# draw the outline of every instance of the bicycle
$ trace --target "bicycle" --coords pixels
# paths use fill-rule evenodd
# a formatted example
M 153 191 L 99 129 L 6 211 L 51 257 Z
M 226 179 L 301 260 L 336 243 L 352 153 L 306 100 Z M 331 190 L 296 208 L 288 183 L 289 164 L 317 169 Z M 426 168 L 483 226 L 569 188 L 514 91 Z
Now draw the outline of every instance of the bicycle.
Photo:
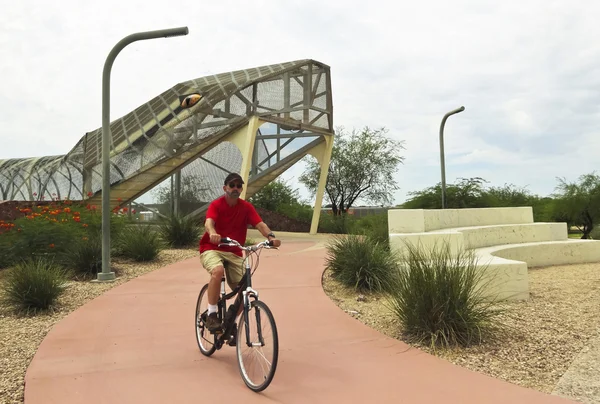
M 206 356 L 211 356 L 216 350 L 220 350 L 226 342 L 231 346 L 236 346 L 238 367 L 241 375 L 247 387 L 256 392 L 264 390 L 271 382 L 274 376 L 278 359 L 278 336 L 275 321 L 271 311 L 265 303 L 259 299 L 259 293 L 252 288 L 252 275 L 258 267 L 258 260 L 261 248 L 274 248 L 271 242 L 267 240 L 251 246 L 242 246 L 236 241 L 227 237 L 221 239 L 219 246 L 223 245 L 239 247 L 243 252 L 243 259 L 245 272 L 243 277 L 238 284 L 229 294 L 225 294 L 225 272 L 221 280 L 220 297 L 217 304 L 217 316 L 222 324 L 221 330 L 212 333 L 204 326 L 208 313 L 208 283 L 204 285 L 199 294 L 196 306 L 196 338 L 200 352 Z M 258 369 L 267 372 L 255 380 L 250 377 L 250 370 L 257 368 L 250 366 L 253 359 L 265 359 L 266 365 L 260 365 Z M 272 354 L 269 359 L 262 348 L 268 348 L 268 337 L 272 337 Z M 248 259 L 254 255 L 258 258 L 253 272 Z M 235 302 L 225 311 L 226 301 L 236 296 Z M 243 310 L 240 314 L 239 325 L 235 324 L 240 304 L 243 304 Z M 271 326 L 271 332 L 265 331 L 262 326 Z M 241 351 L 249 347 L 250 354 L 246 355 Z M 256 323 L 251 333 L 254 316 Z M 253 310 L 255 315 L 250 315 Z

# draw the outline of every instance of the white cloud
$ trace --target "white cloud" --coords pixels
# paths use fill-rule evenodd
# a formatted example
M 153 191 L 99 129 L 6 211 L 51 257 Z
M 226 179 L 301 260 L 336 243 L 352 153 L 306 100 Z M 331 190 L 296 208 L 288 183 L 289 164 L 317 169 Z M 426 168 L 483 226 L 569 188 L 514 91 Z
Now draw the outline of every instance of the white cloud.
M 397 204 L 404 200 L 408 191 L 424 188 L 440 181 L 438 136 L 443 114 L 464 104 L 467 110 L 448 119 L 445 131 L 447 181 L 478 174 L 498 185 L 506 182 L 530 186 L 543 195 L 552 192 L 558 175 L 574 178 L 597 167 L 600 89 L 600 46 L 593 42 L 600 32 L 596 17 L 600 11 L 600 3 L 592 1 L 542 0 L 497 3 L 474 0 L 399 2 L 376 0 L 366 3 L 362 1 L 236 1 L 202 2 L 185 0 L 168 4 L 154 1 L 96 2 L 63 1 L 58 4 L 38 1 L 6 3 L 0 18 L 0 124 L 2 138 L 0 159 L 66 153 L 86 132 L 101 126 L 101 81 L 103 64 L 109 51 L 121 38 L 134 32 L 188 25 L 189 36 L 136 42 L 121 51 L 111 74 L 111 118 L 119 117 L 178 82 L 209 74 L 310 57 L 332 66 L 335 124 L 351 128 L 386 126 L 390 135 L 405 141 L 406 163 L 398 168 L 397 178 L 402 188 L 396 195 Z M 284 175 L 297 178 L 300 165 Z

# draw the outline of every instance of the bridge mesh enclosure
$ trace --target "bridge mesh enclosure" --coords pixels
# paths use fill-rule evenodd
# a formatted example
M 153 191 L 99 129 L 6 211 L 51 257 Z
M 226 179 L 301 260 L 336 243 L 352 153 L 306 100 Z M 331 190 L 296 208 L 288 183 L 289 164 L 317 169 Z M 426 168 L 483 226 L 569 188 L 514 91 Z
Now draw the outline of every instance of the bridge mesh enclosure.
M 177 170 L 181 169 L 183 181 L 199 183 L 205 191 L 202 199 L 214 197 L 222 193 L 223 180 L 228 172 L 239 172 L 242 164 L 242 154 L 235 144 L 220 140 L 247 124 L 253 115 L 268 123 L 261 127 L 255 144 L 251 177 L 269 169 L 274 163 L 297 150 L 308 142 L 306 137 L 292 138 L 308 131 L 333 134 L 331 92 L 329 67 L 313 60 L 301 60 L 207 76 L 179 83 L 125 115 L 110 123 L 110 169 L 111 199 L 133 200 L 160 184 Z M 78 200 L 99 196 L 102 189 L 102 127 L 85 134 L 66 155 L 0 160 L 0 200 L 34 200 L 65 199 Z M 202 97 L 197 104 L 189 108 L 181 108 L 181 102 L 188 94 L 199 93 Z M 287 134 L 293 139 L 260 139 L 266 133 L 273 135 Z

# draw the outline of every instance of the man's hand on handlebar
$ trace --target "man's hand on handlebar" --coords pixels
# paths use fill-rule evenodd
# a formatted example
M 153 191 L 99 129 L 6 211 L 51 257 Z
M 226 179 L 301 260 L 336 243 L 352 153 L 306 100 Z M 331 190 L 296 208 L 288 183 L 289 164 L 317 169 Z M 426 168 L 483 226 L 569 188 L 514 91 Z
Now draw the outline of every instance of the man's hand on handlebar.
M 221 236 L 219 234 L 215 233 L 210 235 L 210 242 L 214 244 L 219 244 L 221 241 Z
M 274 238 L 270 240 L 270 245 L 274 247 L 279 247 L 281 245 L 281 241 L 275 238 Z

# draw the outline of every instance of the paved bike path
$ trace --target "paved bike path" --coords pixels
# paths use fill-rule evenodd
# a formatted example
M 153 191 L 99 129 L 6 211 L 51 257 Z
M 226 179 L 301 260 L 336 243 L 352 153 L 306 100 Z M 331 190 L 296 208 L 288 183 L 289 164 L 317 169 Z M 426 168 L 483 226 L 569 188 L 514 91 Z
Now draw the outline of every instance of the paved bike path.
M 245 386 L 238 371 L 234 348 L 226 346 L 208 358 L 199 353 L 194 335 L 194 313 L 197 294 L 209 277 L 196 258 L 168 266 L 116 287 L 78 309 L 54 326 L 42 343 L 27 372 L 24 404 L 115 403 L 190 403 L 222 401 L 252 403 L 444 403 L 567 403 L 571 401 L 520 387 L 459 367 L 380 334 L 344 313 L 322 292 L 321 283 L 325 250 L 311 241 L 288 242 L 284 241 L 281 250 L 262 250 L 260 265 L 253 278 L 254 287 L 273 312 L 279 332 L 280 352 L 278 368 L 272 384 L 262 393 L 254 393 Z

